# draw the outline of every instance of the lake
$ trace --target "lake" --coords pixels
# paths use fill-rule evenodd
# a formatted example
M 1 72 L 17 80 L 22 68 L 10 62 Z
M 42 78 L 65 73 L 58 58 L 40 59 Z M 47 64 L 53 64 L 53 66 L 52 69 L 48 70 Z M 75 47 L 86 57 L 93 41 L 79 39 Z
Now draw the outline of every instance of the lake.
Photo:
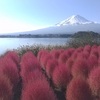
M 19 47 L 27 45 L 31 45 L 30 46 L 35 44 L 36 45 L 40 45 L 38 44 L 45 45 L 63 45 L 70 39 L 68 38 L 0 38 L 0 54 L 1 54 L 7 51 L 8 50 L 17 49 Z

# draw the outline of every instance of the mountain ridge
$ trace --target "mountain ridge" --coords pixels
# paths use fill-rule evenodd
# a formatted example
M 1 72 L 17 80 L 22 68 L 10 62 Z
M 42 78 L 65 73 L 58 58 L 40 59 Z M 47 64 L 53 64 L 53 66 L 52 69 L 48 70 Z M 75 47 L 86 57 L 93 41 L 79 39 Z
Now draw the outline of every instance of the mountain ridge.
M 73 15 L 64 20 L 56 24 L 58 26 L 68 25 L 72 25 L 85 24 L 95 23 L 95 22 L 88 20 L 85 18 L 79 15 Z
M 20 34 L 37 34 L 35 35 L 39 34 L 43 35 L 42 34 L 44 35 L 45 34 L 73 34 L 79 31 L 91 31 L 95 32 L 100 33 L 100 24 L 98 23 L 96 23 L 92 21 L 88 20 L 85 18 L 79 15 L 74 15 L 66 19 L 55 25 L 45 28 L 31 31 L 25 32 L 20 32 L 16 33 L 17 35 Z

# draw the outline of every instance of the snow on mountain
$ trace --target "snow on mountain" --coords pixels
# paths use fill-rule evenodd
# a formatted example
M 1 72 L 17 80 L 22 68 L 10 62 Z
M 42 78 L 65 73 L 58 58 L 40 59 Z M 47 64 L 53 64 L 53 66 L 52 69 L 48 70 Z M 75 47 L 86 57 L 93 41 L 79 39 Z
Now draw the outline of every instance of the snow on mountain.
M 31 34 L 42 34 L 40 35 L 45 34 L 72 34 L 79 31 L 92 31 L 100 33 L 100 24 L 98 23 L 93 22 L 86 19 L 79 15 L 74 15 L 65 20 L 60 22 L 60 23 L 57 24 L 53 26 L 37 30 L 29 32 Z
M 59 23 L 55 24 L 58 26 L 67 25 L 73 25 L 82 24 L 86 24 L 95 23 L 91 21 L 90 21 L 79 15 L 74 15 L 64 20 Z

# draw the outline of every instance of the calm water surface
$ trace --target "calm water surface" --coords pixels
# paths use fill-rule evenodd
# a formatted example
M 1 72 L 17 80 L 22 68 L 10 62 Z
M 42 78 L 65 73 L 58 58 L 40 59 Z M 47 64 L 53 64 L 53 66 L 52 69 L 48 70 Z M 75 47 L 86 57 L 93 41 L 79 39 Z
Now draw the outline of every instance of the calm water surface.
M 0 54 L 1 54 L 7 51 L 8 50 L 16 49 L 21 46 L 30 45 L 30 46 L 35 44 L 36 45 L 41 45 L 39 44 L 46 45 L 60 45 L 58 44 L 63 45 L 68 41 L 68 38 L 0 38 Z

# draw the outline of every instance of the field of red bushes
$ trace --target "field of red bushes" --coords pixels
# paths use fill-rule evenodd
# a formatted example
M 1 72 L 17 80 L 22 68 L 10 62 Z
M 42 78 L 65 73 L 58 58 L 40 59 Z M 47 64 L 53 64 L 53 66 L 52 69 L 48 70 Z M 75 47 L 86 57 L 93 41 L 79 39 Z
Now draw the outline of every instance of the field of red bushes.
M 87 45 L 83 47 L 74 48 L 62 49 L 54 49 L 50 51 L 46 50 L 40 50 L 38 53 L 37 57 L 34 55 L 32 51 L 28 51 L 20 57 L 15 51 L 10 51 L 5 54 L 5 55 L 0 57 L 0 100 L 100 100 L 100 46 L 95 45 L 91 46 Z

